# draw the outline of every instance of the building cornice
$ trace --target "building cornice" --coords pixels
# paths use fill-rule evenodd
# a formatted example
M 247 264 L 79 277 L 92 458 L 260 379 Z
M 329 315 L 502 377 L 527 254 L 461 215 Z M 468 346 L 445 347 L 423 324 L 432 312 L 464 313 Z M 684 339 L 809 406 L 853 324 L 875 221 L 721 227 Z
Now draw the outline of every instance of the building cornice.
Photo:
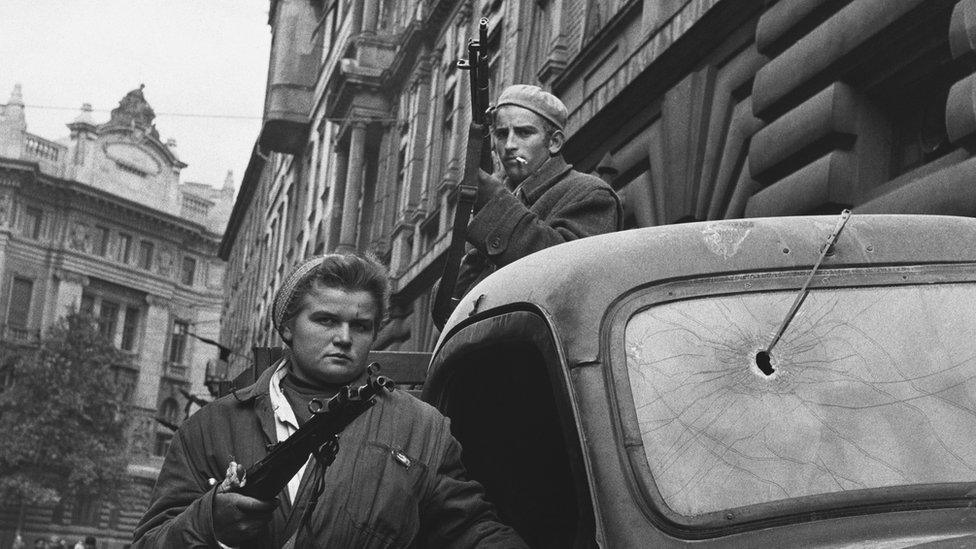
M 252 149 L 251 155 L 243 177 L 239 191 L 218 248 L 217 256 L 221 259 L 227 261 L 229 257 L 241 227 L 250 207 L 253 196 L 259 184 L 268 157 L 261 153 L 257 142 Z
M 74 180 L 59 178 L 42 172 L 37 162 L 5 158 L 0 158 L 0 171 L 11 171 L 26 174 L 28 178 L 20 183 L 29 182 L 52 188 L 51 196 L 57 201 L 69 204 L 74 204 L 79 196 L 98 204 L 118 208 L 137 216 L 151 219 L 194 238 L 206 241 L 219 242 L 221 236 L 211 231 L 204 225 L 178 216 L 157 210 L 145 205 Z

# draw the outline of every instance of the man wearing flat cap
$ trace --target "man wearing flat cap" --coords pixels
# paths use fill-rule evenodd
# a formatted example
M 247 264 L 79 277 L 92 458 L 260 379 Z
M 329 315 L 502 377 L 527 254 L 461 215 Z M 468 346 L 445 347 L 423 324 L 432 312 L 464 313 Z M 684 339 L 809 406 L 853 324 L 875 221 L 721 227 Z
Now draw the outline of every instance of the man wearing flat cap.
M 150 505 L 135 533 L 134 547 L 184 548 L 199 547 L 360 547 L 483 547 L 520 548 L 526 545 L 512 529 L 498 522 L 494 509 L 484 498 L 482 486 L 466 478 L 458 442 L 451 435 L 448 420 L 435 409 L 401 390 L 377 395 L 376 404 L 344 429 L 334 463 L 326 468 L 311 457 L 275 501 L 262 501 L 234 492 L 229 481 L 238 464 L 249 466 L 266 456 L 271 445 L 292 435 L 311 415 L 308 404 L 313 398 L 325 403 L 344 385 L 359 386 L 366 380 L 368 354 L 387 307 L 389 287 L 386 271 L 373 257 L 356 254 L 335 254 L 307 259 L 288 276 L 275 296 L 272 313 L 274 325 L 288 349 L 284 358 L 264 371 L 255 384 L 208 404 L 184 422 L 173 439 L 152 495 Z
M 536 86 L 512 85 L 502 92 L 491 115 L 493 148 L 504 170 L 503 178 L 481 172 L 473 217 L 468 226 L 467 239 L 474 249 L 469 249 L 462 261 L 456 293 L 460 296 L 496 269 L 539 250 L 568 241 L 622 229 L 622 211 L 619 199 L 611 187 L 599 178 L 573 170 L 560 154 L 565 138 L 563 131 L 568 115 L 566 107 L 558 98 Z

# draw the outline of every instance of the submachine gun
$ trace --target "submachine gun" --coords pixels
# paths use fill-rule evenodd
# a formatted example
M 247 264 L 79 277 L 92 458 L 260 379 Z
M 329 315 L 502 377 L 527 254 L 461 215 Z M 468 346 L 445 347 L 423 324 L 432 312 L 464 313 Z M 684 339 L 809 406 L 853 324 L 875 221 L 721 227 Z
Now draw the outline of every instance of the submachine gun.
M 332 464 L 338 450 L 338 434 L 355 419 L 375 405 L 377 396 L 386 391 L 393 391 L 396 385 L 394 381 L 384 376 L 373 376 L 380 368 L 374 363 L 368 367 L 367 383 L 357 388 L 346 386 L 325 403 L 314 398 L 308 405 L 312 415 L 298 430 L 285 440 L 274 445 L 269 454 L 246 470 L 242 480 L 231 490 L 261 500 L 270 500 L 276 497 L 306 462 L 311 454 L 315 455 L 324 468 Z
M 469 79 L 472 111 L 472 118 L 469 128 L 463 176 L 458 188 L 458 197 L 452 230 L 450 246 L 447 251 L 445 264 L 431 314 L 436 327 L 441 330 L 461 298 L 455 295 L 460 263 L 464 253 L 466 229 L 470 219 L 478 188 L 478 169 L 491 173 L 494 169 L 491 154 L 491 140 L 488 116 L 489 106 L 489 89 L 488 20 L 482 17 L 479 22 L 478 40 L 468 40 L 468 59 L 460 59 L 457 63 L 458 69 L 469 71 Z

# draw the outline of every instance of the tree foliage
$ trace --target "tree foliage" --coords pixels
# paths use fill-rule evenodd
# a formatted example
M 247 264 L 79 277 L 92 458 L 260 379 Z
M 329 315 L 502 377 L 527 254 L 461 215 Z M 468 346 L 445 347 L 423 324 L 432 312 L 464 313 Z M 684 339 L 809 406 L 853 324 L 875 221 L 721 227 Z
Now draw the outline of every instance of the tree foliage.
M 89 317 L 73 312 L 50 328 L 35 348 L 3 349 L 6 363 L 14 362 L 13 382 L 0 393 L 0 430 L 5 440 L 0 446 L 0 501 L 30 504 L 53 504 L 76 495 L 116 500 L 123 486 L 128 458 L 125 437 L 128 419 L 125 380 L 117 366 L 127 363 L 128 357 L 113 347 L 98 331 Z

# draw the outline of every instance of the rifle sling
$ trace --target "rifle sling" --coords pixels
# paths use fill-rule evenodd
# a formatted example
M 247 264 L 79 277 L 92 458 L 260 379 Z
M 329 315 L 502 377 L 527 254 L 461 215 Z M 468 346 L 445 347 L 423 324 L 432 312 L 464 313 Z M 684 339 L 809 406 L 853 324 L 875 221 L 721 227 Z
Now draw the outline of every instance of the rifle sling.
M 437 329 L 441 330 L 460 300 L 455 294 L 460 265 L 465 248 L 467 226 L 471 218 L 473 206 L 477 195 L 479 168 L 483 147 L 484 126 L 472 122 L 469 128 L 463 177 L 458 188 L 458 196 L 451 236 L 450 246 L 446 252 L 444 267 L 432 310 L 432 316 Z

